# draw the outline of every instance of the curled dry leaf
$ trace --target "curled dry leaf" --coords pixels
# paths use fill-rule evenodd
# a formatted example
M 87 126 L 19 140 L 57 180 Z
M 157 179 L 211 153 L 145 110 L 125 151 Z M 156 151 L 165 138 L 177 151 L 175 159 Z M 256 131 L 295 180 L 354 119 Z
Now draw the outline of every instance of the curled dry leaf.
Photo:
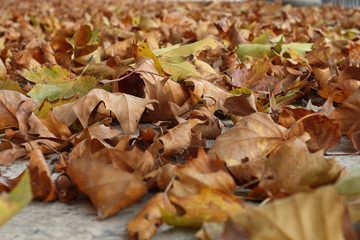
M 101 89 L 93 89 L 85 96 L 73 102 L 63 105 L 54 108 L 53 112 L 56 118 L 60 121 L 64 122 L 67 126 L 71 125 L 77 118 L 85 129 L 88 125 L 88 121 L 91 113 L 100 103 L 104 103 L 105 110 L 113 112 L 123 129 L 126 133 L 135 131 L 140 118 L 146 107 L 152 108 L 148 105 L 156 100 L 150 100 L 138 98 L 131 95 L 120 93 L 111 93 Z
M 359 107 L 360 105 L 360 88 L 359 88 L 348 98 L 346 100 L 342 105 L 334 110 L 330 113 L 329 118 L 335 122 L 340 124 L 340 129 L 342 132 L 346 132 L 354 125 L 359 123 L 360 111 Z
M 291 197 L 282 200 L 278 200 L 262 207 L 251 209 L 231 218 L 226 224 L 224 233 L 221 239 L 238 239 L 238 236 L 242 236 L 248 239 L 296 239 L 300 240 L 309 239 L 322 239 L 335 240 L 356 239 L 354 238 L 345 238 L 345 236 L 355 236 L 354 230 L 346 227 L 351 223 L 341 196 L 338 195 L 333 187 L 329 186 L 317 190 L 311 193 L 300 193 Z M 289 215 L 298 217 L 289 218 Z
M 207 155 L 203 149 L 199 148 L 198 157 L 190 160 L 183 166 L 176 169 L 169 169 L 173 171 L 173 175 L 177 175 L 178 179 L 173 181 L 173 185 L 169 192 L 170 195 L 177 196 L 186 196 L 190 195 L 195 194 L 199 191 L 199 185 L 204 186 L 229 192 L 233 192 L 236 186 L 234 181 L 230 174 L 226 170 L 224 165 L 219 159 L 213 160 Z M 163 176 L 169 176 L 164 174 Z
M 163 219 L 159 208 L 163 209 L 172 214 L 176 214 L 176 209 L 171 203 L 166 193 L 158 193 L 150 200 L 146 204 L 133 220 L 128 223 L 127 227 L 129 238 L 131 240 L 147 240 L 152 238 L 156 233 L 158 229 L 161 225 L 163 223 Z
M 80 156 L 70 156 L 70 162 L 67 168 L 66 173 L 82 192 L 89 196 L 96 209 L 99 219 L 103 219 L 115 214 L 122 209 L 128 206 L 137 200 L 147 192 L 147 189 L 139 173 L 130 173 L 110 165 L 93 157 L 88 147 L 90 147 L 88 140 L 84 140 L 88 143 L 85 144 L 86 147 Z
M 51 178 L 50 170 L 48 165 L 42 152 L 40 149 L 36 149 L 29 153 L 30 158 L 29 171 L 30 171 L 32 191 L 34 199 L 42 200 L 47 201 L 52 201 L 56 198 L 55 191 Z
M 191 88 L 192 84 L 194 89 L 192 91 L 194 95 L 197 99 L 201 99 L 201 98 L 205 99 L 206 102 L 209 107 L 214 106 L 215 106 L 215 110 L 222 110 L 226 115 L 228 112 L 228 110 L 224 105 L 226 99 L 233 96 L 233 94 L 231 94 L 220 88 L 214 85 L 214 84 L 199 77 L 190 77 L 185 80 L 185 81 L 188 87 Z
M 290 135 L 294 128 L 294 124 L 300 124 L 304 131 L 305 131 L 309 134 L 311 138 L 306 142 L 310 150 L 315 152 L 321 149 L 329 149 L 335 146 L 338 142 L 341 136 L 340 127 L 338 123 L 334 123 L 326 116 L 320 113 L 314 115 L 314 111 L 299 108 L 295 109 L 288 108 L 284 108 L 280 113 L 278 123 L 283 126 L 287 128 L 291 128 Z M 303 119 L 299 122 L 295 122 L 301 119 Z
M 238 214 L 244 211 L 245 204 L 235 196 L 225 191 L 208 187 L 200 186 L 199 188 L 199 192 L 193 195 L 185 196 L 182 197 L 170 196 L 170 201 L 177 206 L 181 207 L 184 212 L 180 216 L 170 212 L 165 209 L 160 209 L 164 220 L 168 225 L 170 225 L 185 227 L 200 227 L 205 222 L 221 222 L 226 221 L 228 217 Z
M 241 164 L 243 162 L 258 160 L 264 157 L 280 143 L 284 141 L 286 129 L 283 127 L 275 123 L 268 114 L 262 113 L 254 113 L 247 116 L 242 119 L 232 128 L 218 137 L 208 153 L 210 157 L 214 158 L 217 156 L 222 160 L 226 162 L 227 166 L 229 167 Z
M 0 129 L 10 128 L 12 127 L 16 127 L 18 126 L 18 122 L 16 118 L 16 112 L 18 107 L 21 102 L 26 101 L 30 103 L 26 105 L 27 109 L 22 109 L 27 112 L 31 112 L 36 109 L 36 108 L 39 104 L 39 102 L 30 98 L 29 98 L 22 94 L 18 92 L 9 90 L 0 90 Z
M 265 178 L 260 182 L 259 186 L 269 190 L 274 195 L 284 191 L 288 193 L 295 193 L 301 191 L 308 191 L 322 185 L 334 183 L 338 178 L 342 170 L 341 165 L 334 160 L 336 159 L 327 159 L 323 157 L 323 150 L 313 153 L 309 152 L 305 143 L 298 139 L 295 138 L 283 143 L 276 149 L 271 152 L 268 159 L 265 162 Z
M 185 148 L 185 149 L 190 146 L 191 140 L 191 129 L 195 127 L 197 125 L 201 123 L 203 123 L 203 121 L 199 119 L 191 119 L 181 124 L 180 124 L 166 132 L 158 139 L 163 143 L 164 147 L 164 151 L 167 151 L 172 149 L 181 148 Z

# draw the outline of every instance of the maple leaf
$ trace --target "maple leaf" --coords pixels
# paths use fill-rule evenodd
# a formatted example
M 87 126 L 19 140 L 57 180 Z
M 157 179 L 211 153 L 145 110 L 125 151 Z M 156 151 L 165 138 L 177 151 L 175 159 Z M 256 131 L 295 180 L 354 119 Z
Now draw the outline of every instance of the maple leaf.
M 102 102 L 104 110 L 113 112 L 120 124 L 122 128 L 126 133 L 135 131 L 140 118 L 146 107 L 151 108 L 148 104 L 156 101 L 138 98 L 131 95 L 120 93 L 110 93 L 101 89 L 93 89 L 85 96 L 73 102 L 56 107 L 53 110 L 55 117 L 60 121 L 65 122 L 66 125 L 70 125 L 78 118 L 84 128 L 88 127 L 88 122 L 91 112 Z

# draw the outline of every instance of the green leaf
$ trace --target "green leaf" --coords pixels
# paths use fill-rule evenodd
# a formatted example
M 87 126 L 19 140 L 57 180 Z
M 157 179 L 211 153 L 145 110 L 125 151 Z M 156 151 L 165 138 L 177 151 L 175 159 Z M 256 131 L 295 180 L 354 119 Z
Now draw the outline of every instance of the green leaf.
M 246 56 L 249 56 L 257 58 L 262 58 L 266 55 L 269 57 L 275 56 L 272 50 L 273 48 L 276 53 L 281 53 L 281 51 L 289 53 L 290 50 L 294 51 L 303 57 L 305 52 L 311 51 L 313 47 L 313 43 L 300 43 L 294 42 L 296 43 L 283 44 L 284 39 L 282 34 L 271 40 L 273 44 L 269 43 L 258 43 L 263 42 L 262 39 L 254 40 L 252 44 L 244 44 L 238 45 L 235 51 L 241 61 L 245 60 Z M 275 41 L 277 41 L 275 45 Z M 260 37 L 265 38 L 260 36 Z
M 201 75 L 197 70 L 195 66 L 188 61 L 184 61 L 179 63 L 175 62 L 173 62 L 170 60 L 166 58 L 160 58 L 159 60 L 165 72 L 171 75 L 172 79 L 176 81 L 184 79 L 190 76 L 201 76 Z
M 20 73 L 23 77 L 32 82 L 37 83 L 33 89 L 27 93 L 29 96 L 41 102 L 46 98 L 51 101 L 58 99 L 62 97 L 69 98 L 73 96 L 78 93 L 80 97 L 84 96 L 92 89 L 97 87 L 97 83 L 101 80 L 93 76 L 77 76 L 73 74 L 64 68 L 58 65 L 54 65 L 50 67 L 41 66 L 21 71 Z M 102 87 L 108 90 L 110 88 L 108 87 Z
M 347 195 L 346 196 L 346 198 L 349 199 L 355 196 L 360 194 L 360 167 L 357 168 L 353 170 L 342 178 L 335 186 L 336 189 L 339 194 Z
M 252 42 L 254 44 L 266 44 L 269 37 L 272 33 L 271 29 L 270 31 L 269 29 L 268 31 L 258 37 L 254 38 Z
M 249 56 L 257 58 L 262 58 L 266 55 L 268 55 L 269 56 L 271 52 L 271 44 L 240 44 L 242 45 L 238 45 L 237 49 L 235 51 L 237 55 L 241 61 L 244 61 L 246 56 Z
M 3 193 L 1 194 L 0 199 L 0 226 L 2 225 L 6 222 L 22 208 L 29 203 L 32 199 L 32 190 L 30 182 L 30 175 L 28 170 L 26 170 L 21 178 L 21 179 L 18 184 L 9 194 Z
M 289 52 L 289 48 L 290 49 L 296 52 L 302 56 L 304 56 L 304 53 L 307 52 L 311 51 L 313 47 L 313 44 L 311 43 L 301 43 L 293 42 L 295 43 L 283 44 L 282 46 L 282 50 L 285 52 Z
M 185 56 L 189 56 L 192 54 L 196 55 L 200 52 L 209 48 L 212 49 L 218 48 L 219 44 L 216 40 L 209 38 L 201 40 L 200 40 L 196 42 L 189 44 L 177 47 L 178 48 L 171 48 L 167 51 L 162 51 L 160 57 L 166 57 Z

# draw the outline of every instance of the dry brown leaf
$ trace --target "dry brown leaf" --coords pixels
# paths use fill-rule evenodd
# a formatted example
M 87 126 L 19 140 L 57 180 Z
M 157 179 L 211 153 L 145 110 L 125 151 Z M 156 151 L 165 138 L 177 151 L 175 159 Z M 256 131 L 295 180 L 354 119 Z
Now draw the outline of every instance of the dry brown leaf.
M 52 201 L 56 198 L 55 191 L 51 178 L 50 170 L 48 165 L 42 152 L 40 149 L 36 149 L 29 153 L 30 158 L 29 171 L 30 171 L 32 191 L 34 199 L 42 200 L 47 201 Z
M 359 123 L 360 115 L 359 107 L 360 105 L 360 89 L 358 89 L 339 107 L 334 110 L 330 113 L 329 118 L 335 122 L 340 124 L 340 130 L 343 132 L 347 132 L 351 127 L 352 126 L 358 123 Z
M 128 206 L 137 200 L 147 192 L 147 189 L 139 173 L 130 173 L 112 166 L 103 161 L 99 161 L 93 157 L 88 148 L 85 148 L 82 152 L 81 156 L 70 155 L 70 162 L 66 172 L 73 182 L 78 186 L 79 190 L 88 195 L 97 210 L 98 219 L 103 219 L 115 214 L 122 209 Z M 90 142 L 87 140 L 85 146 L 89 146 Z
M 212 157 L 218 156 L 221 160 L 225 161 L 228 167 L 241 164 L 242 162 L 253 161 L 261 159 L 269 153 L 280 143 L 284 141 L 286 129 L 273 121 L 268 114 L 258 112 L 251 114 L 243 118 L 232 128 L 218 137 L 208 153 Z
M 180 206 L 182 210 L 179 215 L 174 213 L 170 213 L 164 209 L 162 209 L 163 220 L 169 225 L 185 227 L 200 227 L 205 222 L 221 222 L 226 221 L 229 217 L 240 213 L 244 211 L 245 205 L 239 198 L 233 195 L 228 192 L 217 189 L 201 186 L 200 185 L 198 193 L 191 195 L 178 197 L 174 196 L 170 196 L 171 201 L 175 206 Z
M 203 122 L 202 120 L 198 119 L 191 119 L 187 121 L 178 125 L 164 133 L 164 135 L 160 136 L 159 139 L 162 143 L 164 146 L 164 151 L 168 151 L 172 149 L 178 149 L 183 148 L 185 149 L 189 147 L 191 142 L 191 130 L 197 125 Z
M 64 122 L 68 126 L 70 125 L 78 118 L 83 127 L 87 128 L 89 118 L 93 110 L 101 103 L 103 103 L 105 110 L 113 112 L 125 133 L 136 131 L 135 130 L 140 119 L 146 107 L 150 107 L 149 104 L 156 101 L 138 98 L 131 95 L 120 93 L 110 93 L 101 89 L 93 89 L 85 96 L 73 102 L 56 107 L 53 110 L 55 116 L 59 121 Z
M 22 94 L 18 92 L 9 90 L 0 90 L 0 111 L 1 115 L 0 120 L 0 129 L 3 129 L 13 127 L 17 127 L 19 123 L 18 122 L 16 118 L 16 114 L 18 107 L 21 102 L 27 102 L 27 104 L 22 106 L 24 107 L 21 109 L 25 112 L 31 112 L 36 109 L 39 105 L 39 102 L 30 98 L 29 98 Z
M 163 219 L 161 214 L 159 208 L 160 207 L 170 213 L 175 214 L 176 213 L 176 209 L 171 203 L 166 193 L 157 193 L 153 198 L 149 200 L 146 204 L 133 220 L 128 223 L 127 227 L 129 238 L 131 240 L 147 240 L 152 238 L 156 233 L 158 229 L 163 223 Z
M 179 180 L 174 180 L 173 185 L 169 193 L 170 195 L 179 196 L 185 196 L 195 194 L 197 193 L 200 185 L 222 190 L 228 192 L 234 191 L 236 185 L 233 179 L 229 173 L 228 173 L 223 164 L 219 159 L 213 160 L 207 156 L 207 154 L 200 147 L 197 158 L 190 160 L 183 166 L 172 170 Z
M 351 221 L 341 196 L 337 194 L 333 187 L 329 186 L 317 190 L 311 193 L 301 193 L 285 199 L 275 201 L 264 206 L 245 211 L 233 217 L 228 221 L 223 229 L 223 234 L 220 239 L 232 240 L 241 237 L 245 239 L 266 239 L 289 240 L 287 239 L 301 240 L 320 239 L 335 240 L 356 239 L 355 233 L 351 227 Z M 206 234 L 214 227 L 204 223 L 203 232 L 209 237 L 201 239 L 215 239 Z
M 270 191 L 274 196 L 284 190 L 287 193 L 295 193 L 301 191 L 308 191 L 322 185 L 334 183 L 340 175 L 342 168 L 340 164 L 335 161 L 335 159 L 325 159 L 323 150 L 315 153 L 310 153 L 307 149 L 307 144 L 296 138 L 283 143 L 276 149 L 271 152 L 268 159 L 265 162 L 265 178 L 260 182 L 259 186 Z
M 298 134 L 293 134 L 296 135 L 301 134 L 301 131 L 305 131 L 309 134 L 311 138 L 306 142 L 310 150 L 314 152 L 323 149 L 327 150 L 335 146 L 338 142 L 341 136 L 340 128 L 339 124 L 333 122 L 326 116 L 320 113 L 314 115 L 313 111 L 300 108 L 295 109 L 287 108 L 283 108 L 280 113 L 278 123 L 283 126 L 287 128 L 292 128 L 289 134 L 291 136 L 293 131 L 299 131 Z M 300 122 L 296 122 L 301 119 L 303 119 Z M 294 129 L 298 127 L 301 129 Z

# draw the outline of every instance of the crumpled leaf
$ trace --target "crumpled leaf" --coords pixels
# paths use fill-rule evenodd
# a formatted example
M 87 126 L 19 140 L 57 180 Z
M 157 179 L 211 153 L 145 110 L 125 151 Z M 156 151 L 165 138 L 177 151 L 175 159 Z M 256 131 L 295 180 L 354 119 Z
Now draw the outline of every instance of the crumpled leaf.
M 169 225 L 185 227 L 200 227 L 205 222 L 224 222 L 229 217 L 241 213 L 244 209 L 245 204 L 235 196 L 227 192 L 217 189 L 201 186 L 200 186 L 197 194 L 182 197 L 170 196 L 170 201 L 180 207 L 185 212 L 179 216 L 160 207 L 163 220 Z
M 335 159 L 327 159 L 323 157 L 324 153 L 323 150 L 311 154 L 307 149 L 306 144 L 297 138 L 295 138 L 283 143 L 276 149 L 270 153 L 268 158 L 265 162 L 265 178 L 260 182 L 259 186 L 269 190 L 274 195 L 284 191 L 291 194 L 300 191 L 308 191 L 319 186 L 335 182 L 340 175 L 342 168 L 340 164 L 335 161 Z
M 67 168 L 66 172 L 73 182 L 78 186 L 79 190 L 89 196 L 97 211 L 98 219 L 104 219 L 116 213 L 122 209 L 128 206 L 145 194 L 147 189 L 139 173 L 130 173 L 112 166 L 103 161 L 99 161 L 93 157 L 88 148 L 85 150 L 80 157 L 70 155 L 70 162 Z
M 29 173 L 30 171 L 32 191 L 34 199 L 42 200 L 46 201 L 50 201 L 54 200 L 56 196 L 54 187 L 52 183 L 50 170 L 48 165 L 43 154 L 40 149 L 35 149 L 29 154 L 30 156 Z
M 149 103 L 155 102 L 155 100 L 142 99 L 131 95 L 120 93 L 110 93 L 101 89 L 93 89 L 85 96 L 73 102 L 53 108 L 54 116 L 60 121 L 65 122 L 66 125 L 70 125 L 78 118 L 84 128 L 88 127 L 88 122 L 91 112 L 101 103 L 103 103 L 105 111 L 110 111 L 114 113 L 125 133 L 131 132 L 135 131 L 140 118 L 146 107 L 150 108 Z
M 166 132 L 165 133 L 165 134 L 159 137 L 159 140 L 163 143 L 164 147 L 164 151 L 167 151 L 173 149 L 179 148 L 183 148 L 185 149 L 190 146 L 191 140 L 191 129 L 195 127 L 197 125 L 203 122 L 202 120 L 198 119 L 192 119 L 180 124 Z
M 273 121 L 268 114 L 257 112 L 259 113 L 254 113 L 247 116 L 242 119 L 232 128 L 218 137 L 211 148 L 208 153 L 210 157 L 218 156 L 221 160 L 225 161 L 228 167 L 241 164 L 244 161 L 255 161 L 263 158 L 281 142 L 284 141 L 286 129 Z
M 230 174 L 227 171 L 223 163 L 219 159 L 213 160 L 205 153 L 203 149 L 199 148 L 197 157 L 187 161 L 185 165 L 181 167 L 174 168 L 170 168 L 171 175 L 176 175 L 179 179 L 173 181 L 173 185 L 169 192 L 171 195 L 180 197 L 195 194 L 199 191 L 199 185 L 203 186 L 210 187 L 214 189 L 219 189 L 228 192 L 233 192 L 236 186 L 234 181 Z M 164 178 L 157 181 L 168 182 Z M 163 174 L 163 177 L 169 177 L 169 174 Z
M 18 107 L 21 102 L 28 102 L 28 104 L 22 106 L 26 108 L 22 111 L 30 112 L 34 110 L 39 104 L 39 102 L 35 100 L 29 98 L 22 94 L 21 93 L 9 90 L 0 90 L 0 129 L 8 128 L 13 127 L 17 127 L 19 123 L 18 122 L 16 118 L 16 114 L 17 110 Z
M 221 239 L 239 239 L 239 235 L 245 239 L 276 239 L 280 240 L 291 239 L 324 239 L 335 240 L 356 239 L 354 231 L 351 226 L 350 219 L 346 212 L 346 207 L 343 202 L 341 196 L 337 194 L 333 187 L 328 186 L 309 193 L 300 193 L 290 197 L 272 202 L 264 206 L 245 211 L 233 217 L 226 223 L 223 234 Z M 290 218 L 288 216 L 298 216 Z
M 32 200 L 32 196 L 29 171 L 26 170 L 22 176 L 16 187 L 8 194 L 4 193 L 1 193 L 0 198 L 0 226 L 1 226 L 20 210 L 22 208 L 26 205 Z
M 330 113 L 329 118 L 335 122 L 340 124 L 340 130 L 343 132 L 347 132 L 350 128 L 352 126 L 358 123 L 359 123 L 359 118 L 360 114 L 359 107 L 358 107 L 360 103 L 360 89 L 358 89 L 339 107 L 334 110 Z
M 153 198 L 149 200 L 146 204 L 133 220 L 128 223 L 127 227 L 129 238 L 131 240 L 144 240 L 151 239 L 156 233 L 158 229 L 161 225 L 163 223 L 163 219 L 159 208 L 160 207 L 170 213 L 176 214 L 176 209 L 171 203 L 166 193 L 157 193 Z
M 256 91 L 262 91 L 271 92 L 277 83 L 279 79 L 275 76 L 269 76 L 267 73 L 269 68 L 271 64 L 271 60 L 266 57 L 262 59 L 254 59 L 252 62 L 252 67 L 248 69 L 246 66 L 241 69 L 237 69 L 233 71 L 232 78 L 232 84 L 236 87 L 244 87 Z

